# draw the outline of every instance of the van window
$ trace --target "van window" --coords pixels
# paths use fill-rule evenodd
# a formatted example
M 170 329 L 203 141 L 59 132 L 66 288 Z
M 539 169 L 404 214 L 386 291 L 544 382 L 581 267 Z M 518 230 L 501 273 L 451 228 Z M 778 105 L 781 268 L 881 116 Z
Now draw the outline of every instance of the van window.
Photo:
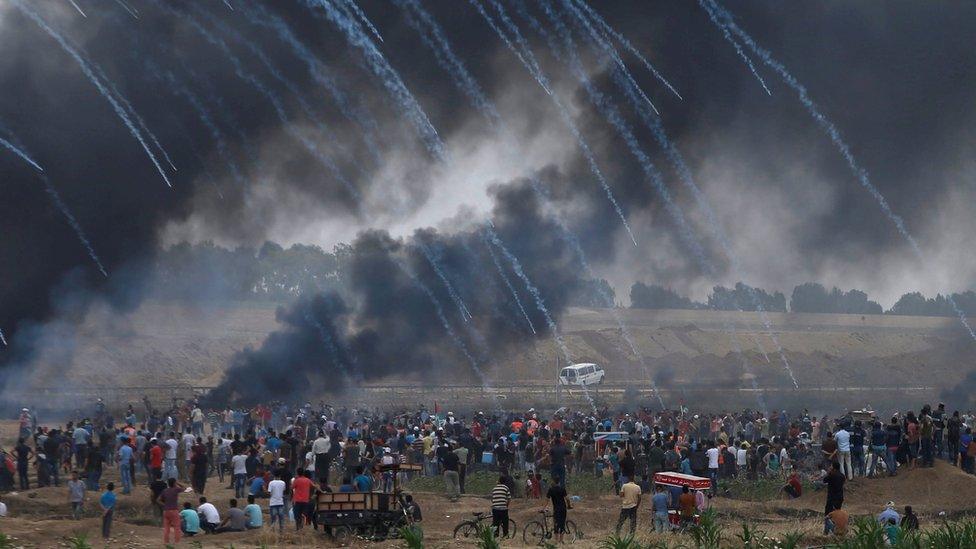
M 585 374 L 591 374 L 595 371 L 594 370 L 593 366 L 589 366 L 585 368 Z

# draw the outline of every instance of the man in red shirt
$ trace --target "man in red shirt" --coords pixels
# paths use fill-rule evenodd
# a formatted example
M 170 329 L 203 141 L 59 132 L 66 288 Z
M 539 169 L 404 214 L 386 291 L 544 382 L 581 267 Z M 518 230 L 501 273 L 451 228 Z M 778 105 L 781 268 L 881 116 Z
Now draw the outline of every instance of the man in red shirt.
M 150 471 L 149 478 L 152 479 L 157 478 L 157 471 L 161 478 L 162 472 L 162 468 L 164 453 L 162 449 L 159 445 L 157 439 L 153 438 L 150 442 L 151 446 L 149 453 L 149 461 Z
M 296 473 L 296 477 L 292 482 L 293 508 L 296 525 L 296 529 L 301 530 L 307 519 L 310 523 L 313 517 L 314 509 L 310 503 L 312 488 L 312 481 L 305 476 L 305 471 L 300 468 Z

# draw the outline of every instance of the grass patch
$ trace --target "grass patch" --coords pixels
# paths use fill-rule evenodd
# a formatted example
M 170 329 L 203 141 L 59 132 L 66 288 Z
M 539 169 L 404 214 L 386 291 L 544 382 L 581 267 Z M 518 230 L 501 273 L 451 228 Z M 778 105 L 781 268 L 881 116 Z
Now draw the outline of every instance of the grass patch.
M 723 497 L 734 499 L 750 501 L 766 501 L 778 499 L 787 500 L 785 494 L 781 492 L 782 487 L 786 484 L 785 480 L 778 478 L 764 478 L 759 480 L 720 479 L 718 494 Z M 803 493 L 815 491 L 815 485 L 805 480 L 801 480 Z

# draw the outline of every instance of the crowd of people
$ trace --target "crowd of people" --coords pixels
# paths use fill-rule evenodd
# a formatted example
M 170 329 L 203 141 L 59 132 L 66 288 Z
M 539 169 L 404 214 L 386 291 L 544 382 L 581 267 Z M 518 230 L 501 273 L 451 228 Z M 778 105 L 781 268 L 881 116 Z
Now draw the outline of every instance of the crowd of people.
M 780 478 L 784 497 L 802 497 L 804 483 L 826 484 L 825 532 L 843 533 L 846 527 L 843 505 L 843 484 L 856 476 L 896 475 L 903 470 L 930 466 L 940 457 L 973 474 L 976 445 L 972 433 L 976 416 L 925 406 L 917 413 L 894 414 L 885 423 L 866 410 L 833 418 L 783 410 L 693 414 L 688 410 L 581 411 L 474 413 L 466 417 L 420 407 L 411 411 L 336 409 L 323 403 L 292 406 L 277 402 L 246 408 L 206 409 L 192 399 L 160 412 L 146 399 L 138 412 L 131 404 L 118 418 L 100 399 L 88 415 L 78 411 L 70 422 L 57 426 L 42 425 L 30 408 L 22 409 L 18 442 L 11 450 L 0 450 L 6 467 L 0 467 L 0 491 L 58 484 L 65 475 L 73 517 L 82 517 L 89 492 L 98 493 L 105 538 L 110 535 L 118 490 L 126 495 L 145 485 L 167 541 L 185 535 L 284 527 L 292 519 L 297 529 L 316 525 L 316 493 L 392 491 L 394 472 L 376 465 L 399 463 L 419 464 L 419 472 L 398 474 L 443 477 L 446 495 L 454 500 L 466 492 L 465 477 L 475 469 L 490 469 L 500 479 L 490 495 L 494 525 L 507 529 L 509 501 L 519 495 L 544 499 L 552 506 L 556 536 L 562 536 L 572 500 L 566 490 L 567 475 L 610 476 L 622 500 L 617 532 L 627 521 L 634 532 L 643 494 L 651 494 L 652 524 L 658 532 L 672 528 L 671 514 L 679 516 L 678 527 L 691 521 L 727 483 Z M 654 485 L 654 474 L 672 472 L 711 479 L 710 494 L 677 486 Z M 223 513 L 205 495 L 213 479 L 235 490 Z M 119 481 L 102 486 L 101 477 L 107 468 L 117 468 Z M 420 506 L 410 497 L 409 516 L 420 519 Z M 180 495 L 193 493 L 196 502 L 180 501 Z

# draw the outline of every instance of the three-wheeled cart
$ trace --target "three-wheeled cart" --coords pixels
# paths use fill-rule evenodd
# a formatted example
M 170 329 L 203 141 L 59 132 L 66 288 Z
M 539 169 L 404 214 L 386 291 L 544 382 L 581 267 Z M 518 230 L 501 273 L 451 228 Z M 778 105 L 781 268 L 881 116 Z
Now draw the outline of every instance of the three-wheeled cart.
M 377 470 L 384 472 L 389 471 L 393 473 L 393 492 L 331 492 L 318 494 L 315 513 L 317 524 L 323 526 L 332 536 L 335 541 L 341 544 L 347 543 L 354 535 L 375 541 L 382 540 L 397 534 L 400 528 L 408 525 L 410 521 L 402 496 L 397 473 L 408 470 L 419 470 L 419 466 L 406 464 L 378 465 Z
M 659 472 L 654 474 L 654 481 L 655 485 L 664 485 L 667 489 L 688 487 L 690 492 L 705 492 L 711 489 L 711 482 L 709 478 L 690 475 L 674 472 Z M 669 512 L 669 521 L 672 526 L 676 528 L 680 525 L 680 515 L 678 510 L 672 509 Z M 693 520 L 697 524 L 700 518 L 697 511 Z

